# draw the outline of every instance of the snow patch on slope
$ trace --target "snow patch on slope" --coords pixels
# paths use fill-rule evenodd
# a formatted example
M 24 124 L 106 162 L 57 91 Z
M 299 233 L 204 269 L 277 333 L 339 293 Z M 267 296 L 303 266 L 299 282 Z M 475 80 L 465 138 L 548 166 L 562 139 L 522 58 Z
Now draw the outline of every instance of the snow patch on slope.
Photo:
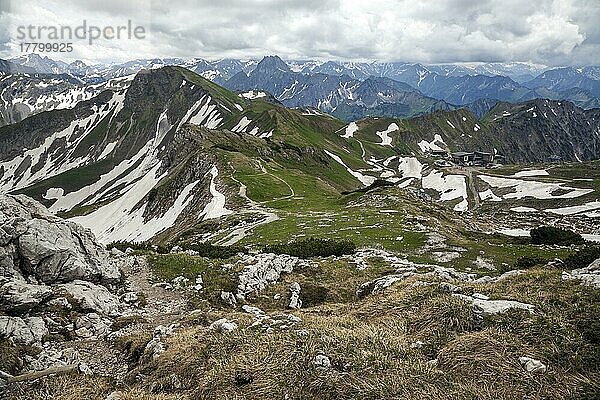
M 252 100 L 265 97 L 268 95 L 264 92 L 251 90 L 252 91 L 250 91 L 243 93 L 240 94 L 241 97 Z
M 482 192 L 479 192 L 479 196 L 482 202 L 487 200 L 497 202 L 502 201 L 502 199 L 494 194 L 494 192 L 490 189 L 488 189 Z
M 85 164 L 91 157 L 89 153 L 77 158 L 71 157 L 79 145 L 109 113 L 113 113 L 121 107 L 124 96 L 119 96 L 115 93 L 106 105 L 100 107 L 94 105 L 90 116 L 72 121 L 68 127 L 60 131 L 52 133 L 48 136 L 44 140 L 38 147 L 30 149 L 24 149 L 22 154 L 4 162 L 0 162 L 0 170 L 4 171 L 3 177 L 0 183 L 0 192 L 8 192 L 26 187 L 38 181 L 57 175 L 68 170 Z M 49 152 L 59 142 L 64 141 L 61 147 L 65 149 L 64 153 Z M 16 176 L 17 170 L 28 164 L 30 166 Z M 39 162 L 43 163 L 40 168 Z
M 423 166 L 416 157 L 399 157 L 399 163 L 398 170 L 402 173 L 402 177 L 405 178 L 410 177 L 420 179 L 422 178 L 422 172 Z
M 466 181 L 466 177 L 462 175 L 445 175 L 440 171 L 434 170 L 426 176 L 422 178 L 422 187 L 426 189 L 431 189 L 440 193 L 439 201 L 449 201 L 462 198 L 462 201 L 455 206 L 453 210 L 460 212 L 468 210 L 468 198 Z
M 361 172 L 354 171 L 346 165 L 340 157 L 326 150 L 324 150 L 330 157 L 340 164 L 352 175 L 360 181 L 363 185 L 368 186 L 370 185 L 374 182 L 376 178 L 371 176 L 367 176 L 360 173 Z
M 392 139 L 388 134 L 395 131 L 398 131 L 399 129 L 398 125 L 395 123 L 391 123 L 385 131 L 377 131 L 376 134 L 380 137 L 382 141 L 379 144 L 383 146 L 391 146 L 392 140 Z
M 354 136 L 354 132 L 355 134 L 358 130 L 358 127 L 356 123 L 357 122 L 352 122 L 346 127 L 345 132 L 346 133 L 340 136 L 344 138 L 349 138 Z
M 572 215 L 595 210 L 600 209 L 600 201 L 591 202 L 576 206 L 567 207 L 559 208 L 549 209 L 543 210 L 546 212 L 559 215 Z
M 500 196 L 504 199 L 519 199 L 527 197 L 532 197 L 538 199 L 558 199 L 575 198 L 593 192 L 593 189 L 584 189 L 568 187 L 561 183 L 551 183 L 531 181 L 483 175 L 479 175 L 479 178 L 492 187 L 502 189 L 511 188 L 515 191 Z M 555 191 L 567 192 L 561 194 L 553 195 Z
M 516 177 L 526 177 L 545 176 L 549 176 L 549 173 L 545 170 L 524 170 L 518 172 L 511 176 Z
M 442 137 L 438 134 L 436 134 L 431 142 L 427 142 L 426 140 L 422 140 L 422 141 L 418 143 L 418 145 L 422 152 L 424 153 L 432 151 L 441 151 L 446 150 L 440 146 L 444 146 L 447 147 Z
M 116 146 L 117 142 L 118 141 L 113 141 L 115 142 L 108 143 L 107 145 L 101 154 L 98 159 L 99 160 L 106 158 L 109 154 L 111 154 Z
M 248 117 L 243 116 L 236 125 L 236 126 L 232 128 L 232 132 L 245 132 L 248 126 L 248 125 L 253 121 L 247 118 Z
M 213 197 L 211 201 L 207 204 L 201 213 L 199 217 L 202 217 L 203 220 L 210 219 L 218 218 L 227 215 L 232 214 L 232 211 L 225 208 L 225 204 L 226 200 L 225 196 L 216 189 L 215 179 L 218 175 L 218 170 L 216 166 L 213 166 L 210 172 L 209 172 L 212 176 L 210 184 L 210 192 Z

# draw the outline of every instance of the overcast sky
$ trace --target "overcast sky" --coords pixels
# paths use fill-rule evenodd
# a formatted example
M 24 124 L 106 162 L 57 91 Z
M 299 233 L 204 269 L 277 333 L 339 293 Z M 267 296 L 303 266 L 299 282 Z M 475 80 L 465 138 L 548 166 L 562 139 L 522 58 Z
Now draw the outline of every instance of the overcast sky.
M 137 58 L 167 57 L 238 58 L 260 58 L 265 55 L 276 54 L 288 59 L 378 60 L 420 62 L 424 63 L 520 61 L 551 65 L 600 65 L 600 0 L 195 0 L 168 1 L 140 0 L 32 0 L 0 0 L 0 58 L 20 55 L 19 43 L 26 41 L 17 39 L 17 26 L 79 26 L 85 18 L 88 25 L 105 26 L 126 25 L 128 20 L 146 29 L 146 39 L 97 40 L 93 45 L 74 39 L 74 53 L 50 54 L 51 58 L 68 60 L 81 59 L 87 62 L 114 62 Z

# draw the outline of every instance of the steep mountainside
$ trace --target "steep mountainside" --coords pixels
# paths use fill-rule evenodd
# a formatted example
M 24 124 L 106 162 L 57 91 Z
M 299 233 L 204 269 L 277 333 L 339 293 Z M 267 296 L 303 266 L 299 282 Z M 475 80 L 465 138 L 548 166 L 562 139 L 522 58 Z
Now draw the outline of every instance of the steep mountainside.
M 597 159 L 600 148 L 600 109 L 584 110 L 568 102 L 541 100 L 535 100 L 521 104 L 499 104 L 486 115 L 484 121 L 494 126 L 494 137 L 502 144 L 496 149 L 515 161 L 525 161 L 529 160 L 542 161 L 554 160 L 573 161 L 581 161 Z M 518 150 L 514 147 L 518 142 Z
M 61 61 L 56 61 L 44 56 L 33 53 L 6 60 L 0 60 L 0 72 L 13 73 L 17 72 L 42 74 L 69 75 L 87 83 L 99 83 L 112 79 L 129 75 L 135 74 L 143 69 L 154 69 L 166 66 L 181 66 L 187 68 L 212 81 L 221 83 L 242 70 L 248 72 L 256 65 L 256 61 L 245 61 L 230 59 L 225 59 L 213 61 L 209 61 L 198 58 L 185 59 L 179 58 L 160 58 L 131 60 L 123 63 L 109 64 L 88 65 L 81 61 L 75 61 L 69 64 Z
M 19 73 L 37 73 L 34 69 L 23 65 L 6 60 L 0 59 L 0 75 Z
M 310 108 L 288 109 L 258 92 L 235 94 L 182 67 L 165 67 L 143 71 L 121 85 L 106 86 L 102 92 L 69 108 L 42 112 L 0 129 L 0 188 L 1 192 L 24 193 L 44 203 L 51 210 L 90 227 L 102 241 L 123 240 L 139 241 L 187 236 L 223 243 L 236 242 L 249 231 L 277 217 L 256 199 L 298 202 L 315 200 L 315 187 L 324 199 L 334 198 L 343 192 L 386 183 L 402 186 L 434 187 L 443 172 L 429 167 L 431 150 L 480 151 L 503 154 L 510 162 L 539 162 L 559 159 L 584 161 L 600 157 L 598 110 L 585 111 L 565 102 L 535 101 L 514 105 L 499 103 L 481 120 L 466 109 L 438 111 L 410 119 L 374 117 L 348 124 Z M 403 84 L 374 78 L 361 83 L 357 89 L 366 109 L 387 96 L 413 96 Z M 469 209 L 468 193 L 462 189 L 440 198 L 456 202 L 454 210 L 463 211 Z M 294 74 L 272 60 L 283 76 Z
M 264 59 L 248 74 L 240 72 L 225 83 L 226 87 L 236 91 L 263 90 L 272 94 L 285 105 L 290 107 L 311 106 L 345 120 L 351 121 L 370 116 L 386 116 L 409 117 L 437 110 L 453 108 L 449 104 L 423 95 L 410 86 L 388 78 L 371 77 L 361 81 L 346 75 L 329 75 L 316 68 L 309 74 L 292 71 L 286 63 L 275 55 Z
M 545 66 L 537 64 L 517 62 L 512 62 L 508 63 L 470 63 L 448 64 L 427 65 L 428 69 L 441 75 L 452 76 L 478 75 L 497 76 L 505 76 L 521 84 L 534 78 L 549 68 Z
M 558 92 L 569 90 L 576 88 L 586 90 L 596 97 L 600 97 L 600 74 L 598 73 L 599 67 L 587 67 L 580 69 L 570 67 L 566 68 L 560 68 L 547 71 L 541 74 L 535 78 L 525 83 L 526 86 L 532 89 L 541 87 Z
M 107 89 L 126 88 L 133 76 L 118 78 L 97 84 L 87 85 L 70 75 L 24 74 L 11 74 L 0 78 L 0 126 L 16 123 L 31 115 L 50 110 L 72 108 L 79 102 L 90 99 Z
M 554 160 L 573 161 L 588 161 L 600 158 L 600 113 L 598 109 L 584 110 L 568 102 L 541 100 L 534 100 L 517 104 L 507 103 L 500 103 L 493 107 L 481 120 L 466 109 L 446 112 L 439 112 L 407 120 L 388 119 L 382 118 L 359 121 L 357 135 L 365 134 L 372 135 L 393 122 L 399 128 L 388 134 L 393 139 L 392 144 L 396 143 L 407 146 L 416 153 L 426 154 L 431 149 L 440 148 L 452 151 L 479 151 L 502 154 L 511 162 L 546 162 Z
M 104 91 L 89 100 L 78 103 L 74 108 L 41 113 L 0 129 L 0 184 L 3 192 L 18 192 L 27 194 L 45 203 L 53 211 L 69 215 L 86 214 L 75 220 L 92 228 L 101 240 L 147 240 L 178 222 L 179 218 L 207 220 L 230 214 L 235 202 L 244 202 L 244 197 L 238 199 L 223 183 L 223 172 L 232 168 L 225 160 L 232 151 L 243 165 L 261 170 L 262 166 L 249 158 L 259 156 L 324 177 L 341 190 L 354 187 L 355 181 L 340 165 L 327 156 L 323 149 L 336 148 L 335 140 L 327 143 L 319 132 L 331 132 L 343 126 L 341 122 L 325 115 L 306 114 L 259 100 L 251 103 L 183 68 L 167 67 L 138 73 L 127 87 Z M 216 128 L 228 130 L 217 134 Z
M 492 77 L 483 75 L 452 76 L 440 76 L 436 74 L 427 74 L 422 80 L 409 82 L 426 95 L 441 99 L 453 104 L 464 105 L 482 99 L 497 99 L 505 101 L 512 101 L 516 102 L 536 98 L 535 94 L 529 89 L 520 85 L 509 78 L 501 76 L 496 76 Z
M 113 235 L 117 238 L 149 237 L 158 232 L 150 226 L 140 232 L 152 213 L 165 206 L 166 199 L 155 195 L 148 201 L 143 201 L 155 185 L 178 167 L 182 170 L 179 185 L 175 186 L 176 195 L 171 205 L 179 198 L 182 203 L 187 200 L 191 190 L 202 181 L 202 188 L 208 192 L 212 165 L 211 160 L 191 154 L 181 159 L 171 160 L 168 155 L 185 147 L 166 147 L 167 142 L 172 143 L 174 133 L 185 121 L 214 128 L 243 104 L 242 100 L 186 70 L 166 68 L 139 73 L 128 88 L 115 91 L 107 90 L 90 100 L 78 104 L 74 109 L 55 111 L 39 114 L 4 128 L 0 132 L 2 155 L 2 187 L 5 192 L 31 187 L 26 192 L 45 202 L 55 211 L 69 211 L 76 207 L 98 208 L 98 203 L 103 205 L 89 216 L 102 220 L 105 226 L 98 226 L 98 235 Z M 161 216 L 174 219 L 180 214 L 180 208 L 175 215 Z M 175 145 L 186 146 L 184 141 Z
M 287 106 L 313 106 L 344 119 L 354 119 L 372 115 L 406 117 L 417 115 L 432 109 L 446 109 L 442 102 L 437 104 L 428 97 L 456 105 L 466 105 L 484 99 L 513 102 L 518 102 L 539 98 L 571 101 L 580 107 L 588 109 L 598 107 L 600 74 L 598 67 L 568 68 L 549 69 L 543 66 L 525 63 L 481 63 L 425 65 L 399 62 L 384 62 L 284 61 L 276 56 L 265 57 L 262 61 L 227 59 L 212 61 L 200 59 L 162 58 L 134 60 L 118 64 L 89 66 L 79 60 L 70 64 L 32 54 L 1 61 L 5 71 L 50 74 L 65 74 L 88 83 L 96 83 L 136 73 L 143 69 L 153 69 L 171 65 L 185 67 L 212 81 L 236 91 L 259 90 L 270 92 L 280 100 L 288 100 Z M 360 83 L 372 78 L 388 78 L 386 85 L 402 92 L 411 91 L 406 88 L 401 89 L 389 84 L 389 80 L 408 84 L 419 97 L 415 104 L 409 99 L 382 98 L 374 107 L 366 107 L 358 96 L 353 93 Z M 429 103 L 424 109 L 419 105 L 423 102 Z
M 498 103 L 498 100 L 492 99 L 480 99 L 464 106 L 464 107 L 470 111 L 476 116 L 481 119 L 483 117 Z

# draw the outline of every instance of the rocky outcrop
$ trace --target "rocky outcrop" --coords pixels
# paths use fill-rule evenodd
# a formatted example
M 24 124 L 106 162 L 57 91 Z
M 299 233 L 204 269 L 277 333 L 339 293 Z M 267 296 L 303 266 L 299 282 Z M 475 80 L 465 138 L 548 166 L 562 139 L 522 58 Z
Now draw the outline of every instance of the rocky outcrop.
M 95 239 L 91 232 L 77 224 L 59 218 L 53 215 L 41 204 L 25 196 L 0 195 L 0 272 L 4 277 L 13 278 L 27 277 L 46 284 L 63 283 L 75 280 L 83 280 L 108 285 L 116 283 L 120 276 L 117 267 L 110 262 L 108 252 Z
M 596 288 L 600 288 L 600 259 L 598 259 L 593 262 L 587 267 L 582 268 L 573 270 L 569 272 L 563 272 L 562 277 L 563 280 L 579 280 L 583 285 L 591 286 Z
M 296 268 L 303 268 L 311 266 L 311 262 L 284 254 L 280 255 L 272 254 L 260 254 L 253 256 L 246 256 L 239 262 L 246 265 L 243 269 L 239 276 L 238 295 L 243 296 L 255 292 L 260 292 L 268 285 L 277 282 L 282 274 L 291 272 Z
M 25 318 L 6 316 L 0 316 L 0 337 L 8 338 L 15 342 L 26 345 L 41 344 L 43 337 L 49 332 L 42 318 L 40 317 L 31 317 Z
M 475 308 L 485 314 L 503 312 L 510 308 L 522 308 L 532 311 L 534 306 L 512 301 L 487 299 L 462 295 L 463 289 L 449 282 L 470 282 L 480 284 L 493 283 L 524 274 L 524 270 L 512 270 L 497 276 L 486 276 L 479 277 L 474 273 L 457 271 L 453 268 L 430 264 L 416 264 L 404 259 L 400 259 L 383 250 L 368 250 L 361 250 L 365 254 L 377 254 L 392 264 L 395 268 L 395 273 L 383 276 L 361 284 L 356 291 L 356 295 L 359 299 L 364 297 L 382 292 L 394 284 L 415 276 L 421 278 L 442 280 L 439 285 L 440 290 L 461 296 L 465 300 L 473 302 Z M 431 285 L 431 282 L 416 281 L 414 285 Z M 417 272 L 422 270 L 430 270 L 427 272 Z
M 390 286 L 396 282 L 404 280 L 412 276 L 416 275 L 416 269 L 412 270 L 399 273 L 389 275 L 364 283 L 357 289 L 356 294 L 358 298 L 363 298 L 368 295 L 375 294 L 383 292 L 386 288 Z
M 119 299 L 106 288 L 86 281 L 77 280 L 69 283 L 56 286 L 57 291 L 70 295 L 80 306 L 83 310 L 94 310 L 106 315 L 118 315 L 119 303 Z
M 223 333 L 227 333 L 231 332 L 236 329 L 237 329 L 238 326 L 235 322 L 225 318 L 221 318 L 221 319 L 214 321 L 209 327 L 209 329 L 219 332 Z
M 10 312 L 14 313 L 25 312 L 51 297 L 54 294 L 50 286 L 42 285 L 30 284 L 22 280 L 13 280 L 0 277 L 0 298 L 2 301 L 0 304 L 0 310 L 4 312 Z
M 73 222 L 64 220 L 55 216 L 39 203 L 25 196 L 0 195 L 0 311 L 8 315 L 0 316 L 0 338 L 7 338 L 16 343 L 27 345 L 41 345 L 50 328 L 74 330 L 76 335 L 87 337 L 105 334 L 110 323 L 109 317 L 118 315 L 121 307 L 118 297 L 111 292 L 120 277 L 119 269 L 111 260 L 108 253 L 90 231 Z M 68 315 L 70 319 L 58 325 L 45 310 L 60 310 L 59 320 Z M 89 313 L 78 317 L 77 313 Z
M 301 288 L 298 282 L 293 282 L 290 286 L 290 297 L 289 308 L 296 309 L 301 308 L 302 304 L 302 299 L 301 301 L 300 296 Z
M 274 333 L 276 330 L 285 331 L 295 327 L 298 324 L 302 323 L 302 319 L 292 314 L 268 314 L 259 308 L 247 305 L 243 305 L 241 309 L 248 313 L 254 315 L 255 321 L 247 328 L 252 329 L 259 329 L 268 334 Z M 300 333 L 301 329 L 297 331 L 300 335 L 304 335 L 304 332 Z
M 472 304 L 474 312 L 485 317 L 491 315 L 504 313 L 511 309 L 520 309 L 528 311 L 533 314 L 534 310 L 534 306 L 530 304 L 520 302 L 511 300 L 491 300 L 486 296 L 476 293 L 470 296 L 459 294 L 454 294 L 454 295 Z

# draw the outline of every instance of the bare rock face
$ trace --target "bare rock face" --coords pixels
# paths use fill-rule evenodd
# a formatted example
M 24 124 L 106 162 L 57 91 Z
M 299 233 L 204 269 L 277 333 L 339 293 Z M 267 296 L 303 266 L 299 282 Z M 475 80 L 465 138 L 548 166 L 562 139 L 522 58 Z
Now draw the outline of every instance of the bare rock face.
M 0 273 L 6 277 L 15 278 L 30 276 L 41 282 L 48 284 L 69 282 L 78 279 L 107 285 L 118 282 L 119 270 L 109 259 L 108 253 L 96 240 L 90 231 L 70 221 L 63 220 L 53 215 L 39 203 L 25 196 L 0 195 Z
M 358 298 L 363 298 L 371 294 L 375 294 L 383 292 L 386 288 L 399 281 L 402 281 L 412 276 L 416 275 L 416 269 L 414 270 L 406 271 L 396 274 L 389 275 L 364 283 L 357 289 L 356 294 Z
M 120 314 L 119 298 L 110 291 L 121 277 L 117 265 L 109 258 L 109 254 L 90 231 L 73 222 L 64 220 L 53 215 L 41 204 L 25 196 L 0 195 L 0 313 L 9 314 L 0 316 L 0 337 L 28 345 L 40 345 L 48 331 L 42 310 L 46 305 L 59 306 L 66 302 L 66 309 L 71 307 L 66 297 L 77 303 L 81 310 L 97 315 L 99 320 Z
M 238 295 L 243 296 L 252 293 L 257 293 L 263 290 L 269 285 L 278 281 L 281 275 L 292 272 L 295 268 L 309 268 L 312 262 L 283 254 L 261 254 L 250 256 L 244 256 L 241 262 L 245 266 L 239 276 Z
M 501 314 L 511 309 L 520 309 L 528 311 L 533 314 L 534 310 L 534 306 L 530 304 L 520 302 L 511 300 L 491 300 L 485 296 L 476 293 L 471 296 L 455 293 L 454 295 L 472 304 L 475 312 L 484 316 L 488 316 L 496 314 Z
M 115 316 L 119 314 L 119 301 L 118 297 L 110 292 L 107 288 L 88 282 L 80 280 L 76 280 L 72 282 L 56 286 L 55 290 L 71 296 L 74 300 L 78 302 L 83 309 L 88 310 L 94 310 L 106 315 Z
M 596 288 L 600 288 L 600 259 L 597 259 L 588 266 L 580 269 L 576 269 L 569 272 L 563 272 L 562 277 L 563 280 L 579 280 L 583 285 L 590 286 Z
M 25 318 L 6 316 L 0 316 L 0 337 L 6 337 L 16 342 L 27 345 L 40 344 L 44 335 L 48 334 L 48 330 L 42 318 L 40 317 L 31 317 Z
M 301 308 L 302 304 L 300 297 L 301 288 L 298 282 L 293 282 L 290 286 L 290 299 L 289 308 L 296 309 L 297 309 Z
M 39 304 L 53 295 L 51 287 L 44 285 L 40 285 L 30 284 L 21 280 L 11 280 L 0 277 L 0 297 L 2 301 L 0 304 L 0 310 L 6 312 L 25 312 Z

